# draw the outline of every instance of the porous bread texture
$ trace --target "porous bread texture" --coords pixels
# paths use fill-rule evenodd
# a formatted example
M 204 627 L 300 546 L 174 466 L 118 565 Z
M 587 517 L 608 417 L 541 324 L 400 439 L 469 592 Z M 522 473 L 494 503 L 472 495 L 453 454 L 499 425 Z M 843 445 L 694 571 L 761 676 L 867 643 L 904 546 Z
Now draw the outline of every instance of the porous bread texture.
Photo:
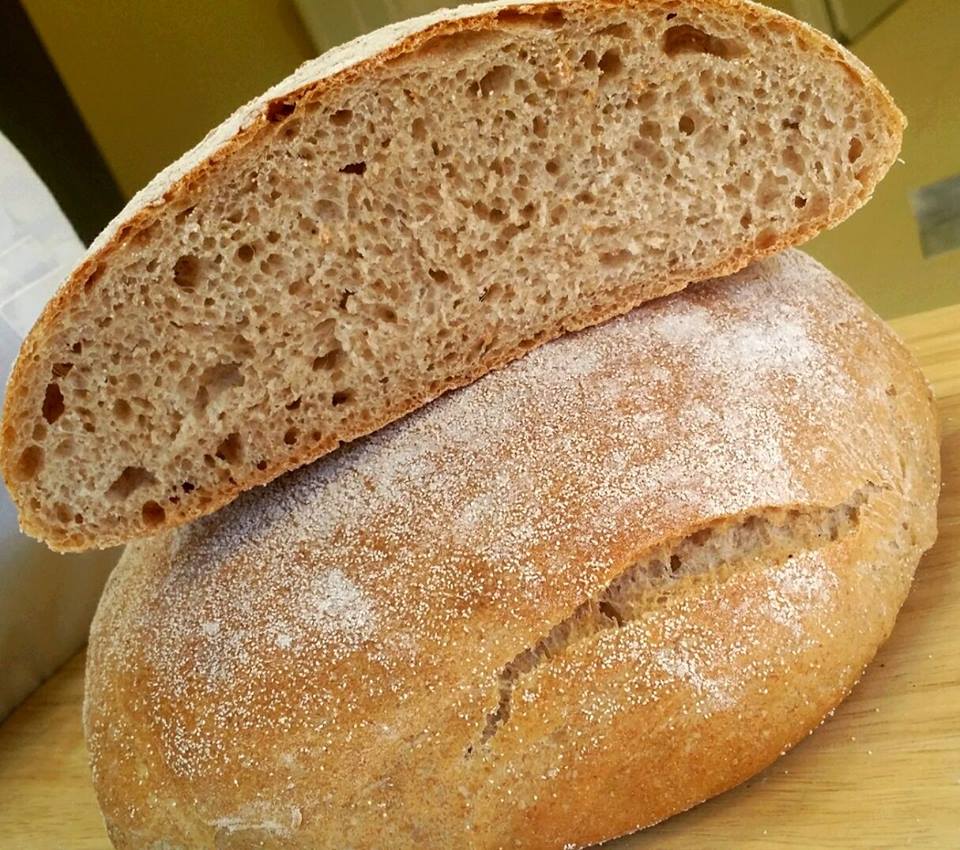
M 886 327 L 814 261 L 790 250 L 727 279 L 695 286 L 596 328 L 568 335 L 342 450 L 179 530 L 129 546 L 105 593 L 91 632 L 84 720 L 97 793 L 113 842 L 126 850 L 209 850 L 359 848 L 558 848 L 588 845 L 654 823 L 746 779 L 812 730 L 846 693 L 891 627 L 921 552 L 933 542 L 939 474 L 936 427 L 928 389 L 914 362 Z
M 216 509 L 244 490 L 305 463 L 564 332 L 605 319 L 695 280 L 730 271 L 836 223 L 865 201 L 897 153 L 903 120 L 881 85 L 849 54 L 811 29 L 761 7 L 729 0 L 721 3 L 589 2 L 469 7 L 395 26 L 320 58 L 235 116 L 148 188 L 102 236 L 28 337 L 9 386 L 2 433 L 3 471 L 25 530 L 61 550 L 104 546 L 159 531 Z

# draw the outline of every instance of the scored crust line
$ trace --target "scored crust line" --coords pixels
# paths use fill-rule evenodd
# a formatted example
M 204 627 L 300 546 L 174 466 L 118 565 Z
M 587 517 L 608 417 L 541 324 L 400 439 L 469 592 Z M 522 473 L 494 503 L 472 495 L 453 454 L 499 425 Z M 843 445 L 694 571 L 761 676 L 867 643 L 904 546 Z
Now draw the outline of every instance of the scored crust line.
M 862 508 L 880 487 L 868 481 L 845 501 L 830 507 L 765 508 L 750 513 L 716 520 L 683 537 L 659 545 L 643 553 L 596 596 L 580 604 L 571 615 L 554 625 L 546 634 L 514 657 L 498 674 L 500 698 L 497 707 L 487 715 L 479 744 L 488 744 L 510 717 L 514 694 L 521 679 L 540 666 L 560 656 L 572 645 L 606 630 L 626 627 L 654 605 L 665 603 L 670 596 L 692 583 L 711 578 L 720 581 L 748 568 L 779 563 L 790 559 L 798 551 L 819 549 L 858 530 Z M 473 745 L 467 749 L 468 757 L 474 750 Z

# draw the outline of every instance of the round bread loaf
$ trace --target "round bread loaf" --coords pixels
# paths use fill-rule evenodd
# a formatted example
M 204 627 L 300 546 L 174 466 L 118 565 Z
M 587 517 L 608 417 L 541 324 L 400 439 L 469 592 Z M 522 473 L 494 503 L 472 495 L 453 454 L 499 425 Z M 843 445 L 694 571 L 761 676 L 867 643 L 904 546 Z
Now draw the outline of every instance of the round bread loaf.
M 238 495 L 380 427 L 567 331 L 582 329 L 696 281 L 731 273 L 838 223 L 866 201 L 899 152 L 904 119 L 881 84 L 854 56 L 820 33 L 771 9 L 741 0 L 561 0 L 468 5 L 389 26 L 323 55 L 235 113 L 143 190 L 98 238 L 28 335 L 11 376 L 0 427 L 0 466 L 25 531 L 64 551 L 110 546 L 163 531 L 214 511 Z
M 270 848 L 570 848 L 588 845 L 650 825 L 743 781 L 809 733 L 848 692 L 892 626 L 920 555 L 933 542 L 939 473 L 936 426 L 926 383 L 894 335 L 831 275 L 802 253 L 786 252 L 735 275 L 650 304 L 608 324 L 558 340 L 374 435 L 282 479 L 202 521 L 128 548 L 105 593 L 90 636 L 85 721 L 96 789 L 116 847 L 179 850 Z

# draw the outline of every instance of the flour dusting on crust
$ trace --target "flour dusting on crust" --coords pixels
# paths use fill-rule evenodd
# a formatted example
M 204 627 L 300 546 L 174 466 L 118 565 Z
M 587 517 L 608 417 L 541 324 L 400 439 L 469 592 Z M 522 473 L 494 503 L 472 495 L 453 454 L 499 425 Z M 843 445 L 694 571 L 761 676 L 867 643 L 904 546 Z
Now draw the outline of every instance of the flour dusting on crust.
M 170 563 L 152 589 L 154 604 L 140 626 L 140 641 L 153 669 L 143 708 L 173 699 L 185 709 L 162 720 L 158 739 L 177 775 L 206 776 L 242 755 L 243 740 L 256 729 L 312 727 L 319 736 L 351 726 L 356 701 L 416 701 L 407 672 L 415 665 L 421 693 L 444 693 L 443 671 L 452 636 L 469 629 L 475 643 L 457 658 L 471 687 L 482 687 L 517 651 L 498 637 L 513 628 L 513 642 L 531 641 L 609 583 L 639 552 L 676 532 L 766 505 L 803 505 L 811 455 L 799 434 L 835 435 L 835 421 L 862 392 L 836 362 L 844 323 L 859 321 L 857 309 L 838 283 L 803 255 L 787 254 L 731 278 L 664 299 L 612 322 L 548 344 L 513 364 L 342 450 L 168 537 Z M 732 646 L 665 650 L 648 676 L 651 692 L 678 682 L 695 689 L 704 715 L 721 710 L 737 697 L 737 682 L 715 682 L 700 672 Z M 817 604 L 811 578 L 795 564 L 763 616 L 793 629 L 794 610 Z M 610 651 L 609 664 L 627 660 L 630 650 Z M 846 453 L 856 467 L 856 447 Z

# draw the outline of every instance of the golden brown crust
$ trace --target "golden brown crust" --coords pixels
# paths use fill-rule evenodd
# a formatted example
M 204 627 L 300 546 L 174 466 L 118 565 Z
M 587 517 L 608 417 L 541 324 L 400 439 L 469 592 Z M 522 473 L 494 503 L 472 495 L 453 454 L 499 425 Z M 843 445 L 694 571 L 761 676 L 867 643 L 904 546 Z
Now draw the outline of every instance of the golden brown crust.
M 18 505 L 24 530 L 62 551 L 114 545 L 131 538 L 130 529 L 94 532 L 80 525 L 70 532 L 51 526 L 23 500 L 14 472 L 15 414 L 47 379 L 34 373 L 34 358 L 47 347 L 65 307 L 84 297 L 85 290 L 96 285 L 97 275 L 132 236 L 151 223 L 159 205 L 182 203 L 216 172 L 218 164 L 249 149 L 269 126 L 275 103 L 295 106 L 345 86 L 402 57 L 414 57 L 434 39 L 445 35 L 510 26 L 510 20 L 499 17 L 504 8 L 518 14 L 548 14 L 552 8 L 588 9 L 600 6 L 643 8 L 662 5 L 651 0 L 604 1 L 591 3 L 491 4 L 438 13 L 372 35 L 305 66 L 299 72 L 241 110 L 159 177 L 112 223 L 49 304 L 24 343 L 10 379 L 4 410 L 0 457 L 4 478 Z M 875 111 L 885 116 L 890 132 L 888 146 L 877 152 L 872 173 L 865 175 L 861 194 L 847 199 L 833 199 L 822 214 L 796 229 L 773 240 L 736 246 L 725 260 L 681 277 L 665 275 L 656 285 L 656 294 L 664 295 L 682 288 L 690 281 L 731 274 L 754 261 L 800 243 L 847 217 L 870 197 L 875 186 L 897 155 L 904 119 L 887 92 L 866 67 L 836 43 L 806 25 L 755 4 L 734 0 L 719 0 L 710 11 L 760 25 L 783 27 L 809 50 L 843 66 Z M 262 469 L 251 468 L 235 483 L 226 483 L 202 502 L 186 500 L 166 507 L 164 522 L 153 528 L 140 527 L 133 536 L 155 533 L 217 510 L 246 489 L 266 483 L 283 473 L 326 454 L 341 443 L 372 432 L 450 389 L 463 385 L 523 354 L 529 347 L 629 311 L 648 296 L 650 281 L 627 282 L 616 300 L 585 312 L 576 323 L 558 323 L 516 350 L 483 359 L 470 371 L 410 398 L 398 398 L 380 415 L 313 444 Z
M 236 848 L 583 846 L 649 825 L 744 780 L 812 730 L 851 687 L 891 627 L 920 555 L 933 541 L 939 473 L 936 430 L 928 390 L 913 361 L 883 324 L 813 260 L 789 251 L 724 281 L 701 286 L 542 349 L 361 443 L 238 501 L 214 519 L 129 547 L 104 596 L 91 636 L 84 720 L 99 799 L 117 847 Z M 841 505 L 860 490 L 869 494 L 853 530 L 783 561 L 762 550 L 731 567 L 661 585 L 622 621 L 591 630 L 577 626 L 539 664 L 521 664 L 504 714 L 501 672 L 620 578 L 647 550 L 729 519 L 735 523 L 764 509 Z

